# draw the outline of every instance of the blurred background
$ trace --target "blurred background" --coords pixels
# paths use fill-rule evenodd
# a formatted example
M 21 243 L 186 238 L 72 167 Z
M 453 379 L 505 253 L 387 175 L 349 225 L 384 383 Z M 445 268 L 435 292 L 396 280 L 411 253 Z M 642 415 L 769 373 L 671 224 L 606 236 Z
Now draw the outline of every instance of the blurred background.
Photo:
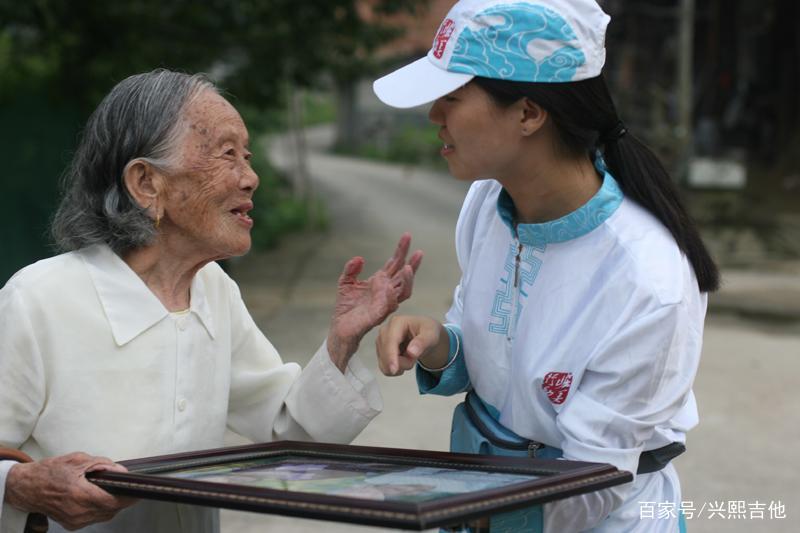
M 257 162 L 266 184 L 256 241 L 259 248 L 273 246 L 281 234 L 305 226 L 324 225 L 324 207 L 314 195 L 305 166 L 303 127 L 324 122 L 336 125 L 333 151 L 400 163 L 444 167 L 438 155 L 436 128 L 428 125 L 424 107 L 403 113 L 378 104 L 370 92 L 370 80 L 393 66 L 424 54 L 451 0 L 323 0 L 296 2 L 288 0 L 216 0 L 205 2 L 140 0 L 119 2 L 48 0 L 22 2 L 0 0 L 0 148 L 6 168 L 2 173 L 0 282 L 22 266 L 51 253 L 46 228 L 58 196 L 58 179 L 70 157 L 82 125 L 101 97 L 117 82 L 131 74 L 158 67 L 208 72 L 228 93 L 245 118 L 254 138 L 280 131 L 292 131 L 298 159 L 289 173 L 279 174 L 265 158 Z M 798 258 L 800 237 L 797 232 L 800 191 L 800 57 L 797 21 L 800 9 L 792 0 L 743 1 L 609 0 L 602 5 L 615 18 L 609 28 L 606 72 L 625 122 L 661 155 L 682 187 L 720 262 L 748 265 L 752 260 Z
M 372 79 L 425 53 L 452 0 L 243 0 L 177 1 L 0 0 L 0 215 L 0 285 L 22 266 L 55 253 L 46 229 L 59 197 L 59 181 L 88 115 L 112 86 L 127 76 L 159 67 L 210 74 L 243 116 L 253 138 L 254 163 L 263 185 L 257 190 L 253 252 L 225 265 L 240 285 L 254 317 L 286 359 L 303 363 L 324 338 L 336 278 L 345 259 L 363 254 L 369 269 L 381 266 L 402 231 L 410 229 L 426 256 L 413 297 L 403 310 L 439 316 L 447 309 L 458 272 L 451 239 L 465 187 L 447 175 L 435 129 L 427 121 L 427 107 L 398 112 L 380 104 L 371 93 Z M 622 117 L 631 131 L 651 145 L 668 166 L 723 273 L 723 288 L 711 297 L 703 359 L 696 387 L 702 423 L 690 436 L 688 453 L 677 461 L 686 499 L 696 507 L 689 531 L 796 531 L 800 509 L 799 460 L 792 451 L 800 442 L 796 413 L 800 411 L 800 78 L 800 4 L 792 0 L 608 0 L 600 3 L 612 17 L 607 37 L 607 77 Z M 419 399 L 411 376 L 391 380 L 380 378 L 387 408 L 356 442 L 364 444 L 446 450 L 450 412 L 457 399 Z M 225 512 L 223 531 L 337 529 L 335 525 Z M 374 366 L 371 342 L 365 341 L 359 355 Z

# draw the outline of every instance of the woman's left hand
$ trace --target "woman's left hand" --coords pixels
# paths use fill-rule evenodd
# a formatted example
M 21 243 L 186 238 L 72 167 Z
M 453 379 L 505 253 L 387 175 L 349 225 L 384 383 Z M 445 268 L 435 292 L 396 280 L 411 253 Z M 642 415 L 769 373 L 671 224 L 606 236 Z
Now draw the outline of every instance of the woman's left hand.
M 399 305 L 411 295 L 414 276 L 422 260 L 423 252 L 417 249 L 406 262 L 412 236 L 405 232 L 400 239 L 394 254 L 385 265 L 366 280 L 359 280 L 358 277 L 364 266 L 365 260 L 361 257 L 354 257 L 347 262 L 338 281 L 337 297 L 327 341 L 328 350 L 332 360 L 339 369 L 344 372 L 351 356 L 355 353 L 363 336 L 374 327 L 382 323 Z

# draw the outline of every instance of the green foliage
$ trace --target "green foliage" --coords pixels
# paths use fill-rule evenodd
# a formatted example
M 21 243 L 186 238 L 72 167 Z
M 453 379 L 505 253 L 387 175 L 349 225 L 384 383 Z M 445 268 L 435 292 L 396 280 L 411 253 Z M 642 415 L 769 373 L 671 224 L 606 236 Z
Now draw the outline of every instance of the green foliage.
M 87 114 L 112 85 L 129 75 L 162 66 L 190 70 L 207 69 L 220 50 L 215 39 L 198 39 L 198 34 L 213 35 L 226 21 L 212 12 L 193 3 L 181 1 L 165 3 L 148 0 L 120 2 L 45 0 L 34 2 L 15 2 L 1 0 L 0 13 L 9 52 L 7 61 L 0 65 L 0 77 L 3 81 L 0 97 L 34 83 L 46 89 L 50 100 L 56 102 L 70 102 Z
M 216 78 L 223 78 L 227 88 L 240 98 L 264 109 L 279 103 L 285 85 L 308 87 L 318 83 L 323 73 L 330 73 L 338 79 L 351 79 L 363 75 L 370 64 L 370 52 L 401 33 L 399 29 L 386 23 L 366 22 L 358 13 L 363 4 L 354 0 L 214 0 L 209 2 L 141 0 L 110 2 L 98 0 L 39 0 L 32 2 L 0 0 L 0 97 L 33 81 L 50 88 L 50 98 L 78 103 L 85 110 L 91 109 L 113 84 L 132 74 L 160 67 L 191 71 L 208 71 Z M 390 13 L 414 10 L 423 4 L 422 0 L 380 0 L 371 3 L 377 13 Z
M 74 143 L 75 132 L 81 121 L 79 114 L 69 107 L 50 104 L 39 94 L 34 93 L 18 94 L 10 105 L 0 106 L 0 153 L 4 166 L 0 181 L 0 249 L 0 285 L 17 270 L 33 260 L 51 255 L 50 240 L 48 236 L 49 221 L 57 204 L 58 180 L 70 157 L 69 149 Z
M 278 108 L 262 109 L 256 106 L 242 102 L 234 98 L 233 103 L 243 118 L 252 136 L 258 133 L 262 134 L 286 131 L 289 127 L 288 122 L 288 113 L 286 109 Z M 303 125 L 307 127 L 327 123 L 333 123 L 336 119 L 336 108 L 334 99 L 332 94 L 327 92 L 303 91 Z
M 337 116 L 336 107 L 333 95 L 329 92 L 325 93 L 312 93 L 306 92 L 304 95 L 304 105 L 303 122 L 304 126 L 308 127 L 321 124 L 332 123 L 336 121 Z
M 327 215 L 323 206 L 319 200 L 308 202 L 294 196 L 288 178 L 273 167 L 266 157 L 263 139 L 255 144 L 261 149 L 254 150 L 251 163 L 260 179 L 260 184 L 254 195 L 254 208 L 251 214 L 254 220 L 252 235 L 254 250 L 272 248 L 279 243 L 281 236 L 304 229 L 323 229 L 327 227 Z
M 428 166 L 442 171 L 447 168 L 446 162 L 439 153 L 443 143 L 438 137 L 438 127 L 432 125 L 424 126 L 409 124 L 387 134 L 384 140 L 374 140 L 363 144 L 352 150 L 341 148 L 334 150 L 338 153 L 397 163 Z
M 279 111 L 289 88 L 313 87 L 323 78 L 348 79 L 367 72 L 370 52 L 399 32 L 386 24 L 366 22 L 358 13 L 365 4 L 356 0 L 211 0 L 203 3 L 192 0 L 127 0 L 120 2 L 101 0 L 38 0 L 31 2 L 0 0 L 0 115 L 4 137 L 0 153 L 6 167 L 0 182 L 0 196 L 8 210 L 0 221 L 0 240 L 4 256 L 0 263 L 0 283 L 14 270 L 49 253 L 45 229 L 57 195 L 57 178 L 69 160 L 65 155 L 74 148 L 78 131 L 98 102 L 114 85 L 128 76 L 160 67 L 189 72 L 205 71 L 224 87 L 233 103 L 243 111 L 253 138 L 286 125 L 285 111 Z M 263 185 L 258 197 L 263 196 L 260 232 L 279 232 L 301 225 L 300 220 L 309 217 L 318 225 L 324 217 L 316 204 L 305 205 L 287 192 L 288 185 L 268 171 L 262 171 Z M 423 4 L 422 0 L 378 0 L 369 3 L 379 12 L 409 11 Z M 330 116 L 331 105 L 307 102 L 308 116 Z M 256 236 L 259 242 L 270 243 L 274 237 Z

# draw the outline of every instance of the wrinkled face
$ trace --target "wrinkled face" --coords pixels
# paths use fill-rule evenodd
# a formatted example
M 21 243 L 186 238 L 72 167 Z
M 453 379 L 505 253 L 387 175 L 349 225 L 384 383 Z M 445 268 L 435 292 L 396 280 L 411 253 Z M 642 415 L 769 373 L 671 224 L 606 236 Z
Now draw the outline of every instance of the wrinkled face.
M 485 91 L 473 83 L 468 84 L 435 101 L 429 112 L 429 119 L 440 127 L 439 137 L 444 143 L 440 153 L 447 160 L 449 169 L 452 175 L 461 180 L 473 180 L 485 178 L 499 178 L 507 174 L 517 159 L 521 138 L 519 134 L 521 113 L 516 105 L 506 108 L 496 105 Z
M 179 150 L 180 160 L 177 171 L 168 175 L 166 182 L 164 218 L 161 223 L 165 237 L 178 245 L 183 253 L 209 260 L 213 260 L 245 254 L 251 246 L 250 232 L 254 221 L 246 214 L 254 207 L 251 199 L 259 181 L 250 164 L 249 139 L 247 130 L 238 112 L 222 97 L 212 91 L 205 91 L 196 97 L 183 113 L 187 128 Z

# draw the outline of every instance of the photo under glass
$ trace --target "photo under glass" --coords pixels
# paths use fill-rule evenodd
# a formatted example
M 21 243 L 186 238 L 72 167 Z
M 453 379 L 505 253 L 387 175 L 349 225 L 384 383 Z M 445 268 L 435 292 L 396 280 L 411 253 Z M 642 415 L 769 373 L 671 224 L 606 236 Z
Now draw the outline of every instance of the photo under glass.
M 289 457 L 271 458 L 186 469 L 163 474 L 168 477 L 298 492 L 332 495 L 383 501 L 423 502 L 445 497 L 498 488 L 537 479 L 541 476 L 418 466 L 410 466 L 373 462 L 357 462 L 341 460 L 309 461 L 306 457 Z

